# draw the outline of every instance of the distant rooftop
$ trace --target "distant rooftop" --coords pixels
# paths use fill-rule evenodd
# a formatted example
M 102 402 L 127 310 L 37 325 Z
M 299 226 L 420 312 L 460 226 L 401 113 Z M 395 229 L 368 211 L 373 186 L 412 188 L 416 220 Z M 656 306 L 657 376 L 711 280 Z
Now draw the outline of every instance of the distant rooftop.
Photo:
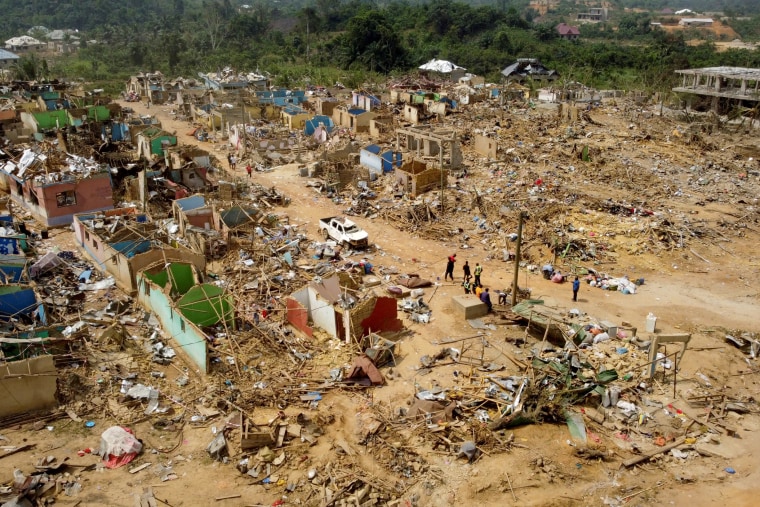
M 19 59 L 19 56 L 9 51 L 0 48 L 0 60 L 4 60 Z

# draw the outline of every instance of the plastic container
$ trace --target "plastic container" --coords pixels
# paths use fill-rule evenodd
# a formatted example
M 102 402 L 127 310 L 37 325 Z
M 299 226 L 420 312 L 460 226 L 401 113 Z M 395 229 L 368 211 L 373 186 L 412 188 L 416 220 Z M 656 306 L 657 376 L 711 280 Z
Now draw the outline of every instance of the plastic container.
M 645 328 L 647 332 L 652 333 L 656 332 L 655 331 L 657 318 L 654 314 L 650 313 L 649 313 L 646 319 L 646 324 Z

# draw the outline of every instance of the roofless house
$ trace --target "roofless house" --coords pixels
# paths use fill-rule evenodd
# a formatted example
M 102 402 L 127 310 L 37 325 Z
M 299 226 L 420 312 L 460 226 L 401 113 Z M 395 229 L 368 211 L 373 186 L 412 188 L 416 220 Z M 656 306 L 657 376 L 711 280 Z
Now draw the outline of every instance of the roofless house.
M 712 98 L 711 107 L 714 112 L 719 113 L 726 110 L 728 105 L 733 102 L 752 108 L 756 108 L 760 102 L 760 69 L 733 67 L 711 67 L 696 69 L 678 70 L 674 71 L 682 76 L 682 82 L 681 86 L 673 88 L 674 92 L 694 94 L 699 96 Z

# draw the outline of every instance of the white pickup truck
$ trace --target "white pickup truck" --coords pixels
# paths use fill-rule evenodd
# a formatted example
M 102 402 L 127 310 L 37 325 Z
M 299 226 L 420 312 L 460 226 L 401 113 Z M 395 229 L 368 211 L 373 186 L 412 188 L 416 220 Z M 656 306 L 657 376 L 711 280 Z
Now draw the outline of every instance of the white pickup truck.
M 352 221 L 343 217 L 328 217 L 319 220 L 319 227 L 322 232 L 323 236 L 326 240 L 333 239 L 340 245 L 345 247 L 349 246 L 355 248 L 366 248 L 368 245 L 368 233 L 360 228 Z

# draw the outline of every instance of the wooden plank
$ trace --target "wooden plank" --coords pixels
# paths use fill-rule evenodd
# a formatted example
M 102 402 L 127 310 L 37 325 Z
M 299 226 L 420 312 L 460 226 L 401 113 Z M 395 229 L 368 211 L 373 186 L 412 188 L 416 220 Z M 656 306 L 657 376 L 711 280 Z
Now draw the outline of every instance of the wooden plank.
M 622 465 L 627 468 L 643 462 L 647 461 L 653 457 L 657 456 L 681 445 L 685 442 L 685 437 L 681 437 L 672 443 L 657 449 L 648 453 L 625 460 Z
M 254 432 L 249 432 L 247 436 L 241 438 L 241 450 L 248 450 L 260 448 L 266 446 L 270 446 L 274 444 L 274 440 L 272 436 L 269 432 L 265 432 L 253 431 Z
M 134 474 L 143 470 L 147 468 L 153 464 L 149 462 L 136 467 L 129 470 L 129 474 Z
M 230 499 L 240 498 L 241 496 L 241 494 L 229 494 L 231 495 L 227 495 L 218 497 L 215 498 L 216 501 L 220 501 Z
M 0 454 L 0 459 L 4 458 L 8 456 L 34 448 L 37 444 L 27 444 L 14 449 L 9 451 L 1 455 Z
M 287 425 L 283 424 L 281 424 L 278 428 L 278 434 L 277 438 L 276 447 L 282 447 L 286 433 L 287 433 Z

